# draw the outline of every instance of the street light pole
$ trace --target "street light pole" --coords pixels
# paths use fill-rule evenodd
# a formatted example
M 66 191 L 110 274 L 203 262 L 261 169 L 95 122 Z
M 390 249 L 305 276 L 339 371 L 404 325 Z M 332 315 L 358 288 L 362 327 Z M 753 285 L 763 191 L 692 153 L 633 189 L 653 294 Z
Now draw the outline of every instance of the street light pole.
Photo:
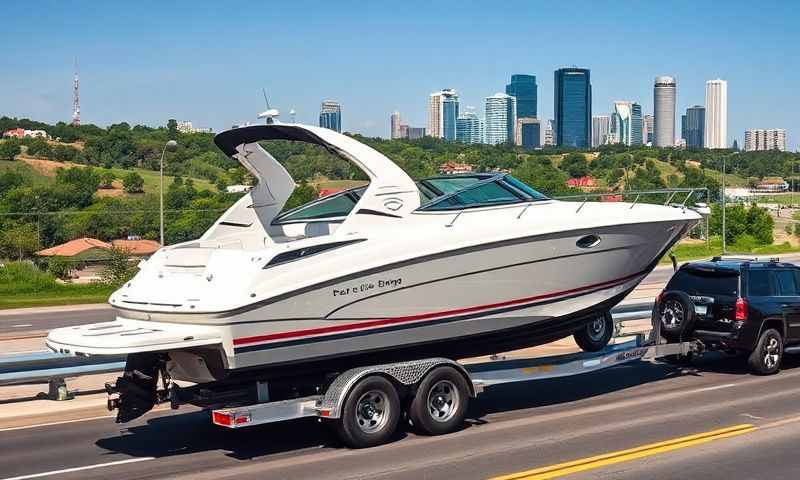
M 173 151 L 177 146 L 177 142 L 174 140 L 169 140 L 165 145 L 162 151 L 162 154 L 160 162 L 160 241 L 162 248 L 165 244 L 164 225 L 164 162 L 165 154 L 167 150 Z
M 722 252 L 723 256 L 727 253 L 726 248 L 726 222 L 725 199 L 725 185 L 726 163 L 726 156 L 723 156 L 722 180 L 722 197 L 721 201 L 722 205 Z

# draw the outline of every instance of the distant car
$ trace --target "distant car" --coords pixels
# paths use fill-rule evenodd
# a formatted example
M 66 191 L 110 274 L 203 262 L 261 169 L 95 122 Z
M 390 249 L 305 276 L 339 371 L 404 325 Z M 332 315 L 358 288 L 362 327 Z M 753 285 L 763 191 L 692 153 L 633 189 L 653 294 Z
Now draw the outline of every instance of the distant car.
M 779 372 L 784 351 L 800 350 L 800 267 L 779 260 L 737 259 L 716 257 L 711 260 L 684 264 L 673 276 L 656 300 L 653 312 L 656 320 L 661 322 L 662 335 L 669 341 L 698 339 L 710 348 L 747 353 L 749 367 L 754 373 L 764 375 Z

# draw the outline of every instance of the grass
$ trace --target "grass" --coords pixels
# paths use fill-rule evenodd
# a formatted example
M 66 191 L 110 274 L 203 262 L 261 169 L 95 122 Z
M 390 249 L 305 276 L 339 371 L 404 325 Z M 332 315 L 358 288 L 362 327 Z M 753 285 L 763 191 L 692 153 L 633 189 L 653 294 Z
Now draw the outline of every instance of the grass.
M 117 168 L 112 168 L 111 170 L 117 178 L 121 181 L 126 175 L 132 171 L 137 173 L 144 179 L 144 193 L 158 194 L 160 187 L 160 183 L 159 172 L 140 168 L 127 169 Z M 192 178 L 194 186 L 197 190 L 208 190 L 217 191 L 216 187 L 206 179 Z M 165 175 L 164 180 L 165 190 L 173 182 L 174 176 Z
M 87 284 L 83 285 L 58 283 L 53 276 L 40 270 L 33 264 L 26 262 L 7 262 L 0 269 L 0 309 L 92 303 L 102 303 L 106 301 L 115 288 L 104 284 Z
M 682 242 L 675 246 L 671 251 L 676 257 L 679 262 L 683 261 L 709 258 L 722 254 L 722 247 L 721 238 L 717 236 L 712 236 L 707 247 L 706 242 Z M 748 255 L 773 255 L 800 252 L 800 248 L 792 246 L 788 243 L 759 246 L 753 247 L 734 244 L 727 244 L 727 255 L 743 254 Z M 669 257 L 665 256 L 660 263 L 670 263 L 671 261 Z

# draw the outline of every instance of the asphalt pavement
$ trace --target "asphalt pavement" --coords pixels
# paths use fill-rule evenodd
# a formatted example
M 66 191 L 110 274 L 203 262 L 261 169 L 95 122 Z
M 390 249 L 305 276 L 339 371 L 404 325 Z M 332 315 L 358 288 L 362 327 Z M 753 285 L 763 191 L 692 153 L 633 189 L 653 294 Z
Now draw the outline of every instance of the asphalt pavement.
M 405 479 L 450 478 L 468 479 L 504 477 L 509 479 L 566 478 L 660 479 L 693 478 L 713 479 L 798 478 L 800 459 L 795 453 L 800 434 L 800 358 L 789 357 L 783 373 L 763 378 L 748 374 L 742 360 L 715 354 L 700 359 L 688 368 L 661 363 L 637 362 L 586 375 L 492 387 L 472 402 L 465 428 L 453 434 L 436 437 L 419 436 L 404 428 L 388 445 L 364 450 L 349 450 L 341 447 L 329 430 L 312 419 L 232 431 L 214 427 L 202 411 L 156 412 L 128 425 L 117 425 L 107 418 L 0 431 L 1 478 L 40 478 L 58 474 L 58 478 L 136 478 L 221 479 L 303 478 L 328 479 L 357 478 Z M 584 467 L 569 474 L 563 464 Z

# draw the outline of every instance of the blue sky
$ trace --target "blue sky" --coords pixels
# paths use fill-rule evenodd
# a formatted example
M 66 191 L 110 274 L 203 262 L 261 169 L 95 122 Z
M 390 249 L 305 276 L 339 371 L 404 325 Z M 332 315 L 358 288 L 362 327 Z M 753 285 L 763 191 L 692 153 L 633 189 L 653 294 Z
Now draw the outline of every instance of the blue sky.
M 569 64 L 592 69 L 593 114 L 607 114 L 614 100 L 638 101 L 646 112 L 652 112 L 652 86 L 655 75 L 673 75 L 678 81 L 678 115 L 689 105 L 704 103 L 704 81 L 719 77 L 729 81 L 729 137 L 742 143 L 745 128 L 787 128 L 791 149 L 797 149 L 800 132 L 798 84 L 800 64 L 800 14 L 794 2 L 685 1 L 661 2 L 548 1 L 454 2 L 375 1 L 295 2 L 145 2 L 25 2 L 24 7 L 7 10 L 0 43 L 5 46 L 0 65 L 0 115 L 27 117 L 52 122 L 70 119 L 73 57 L 80 58 L 82 120 L 104 126 L 119 121 L 163 126 L 168 118 L 191 119 L 196 126 L 226 129 L 233 123 L 256 122 L 256 114 L 263 109 L 262 86 L 287 119 L 289 108 L 295 108 L 299 122 L 316 124 L 320 102 L 328 97 L 343 103 L 343 129 L 375 136 L 389 136 L 389 113 L 398 109 L 410 125 L 425 126 L 428 93 L 448 86 L 459 90 L 462 107 L 473 104 L 482 113 L 484 97 L 503 90 L 513 72 L 538 75 L 540 118 L 552 118 L 553 70 Z

